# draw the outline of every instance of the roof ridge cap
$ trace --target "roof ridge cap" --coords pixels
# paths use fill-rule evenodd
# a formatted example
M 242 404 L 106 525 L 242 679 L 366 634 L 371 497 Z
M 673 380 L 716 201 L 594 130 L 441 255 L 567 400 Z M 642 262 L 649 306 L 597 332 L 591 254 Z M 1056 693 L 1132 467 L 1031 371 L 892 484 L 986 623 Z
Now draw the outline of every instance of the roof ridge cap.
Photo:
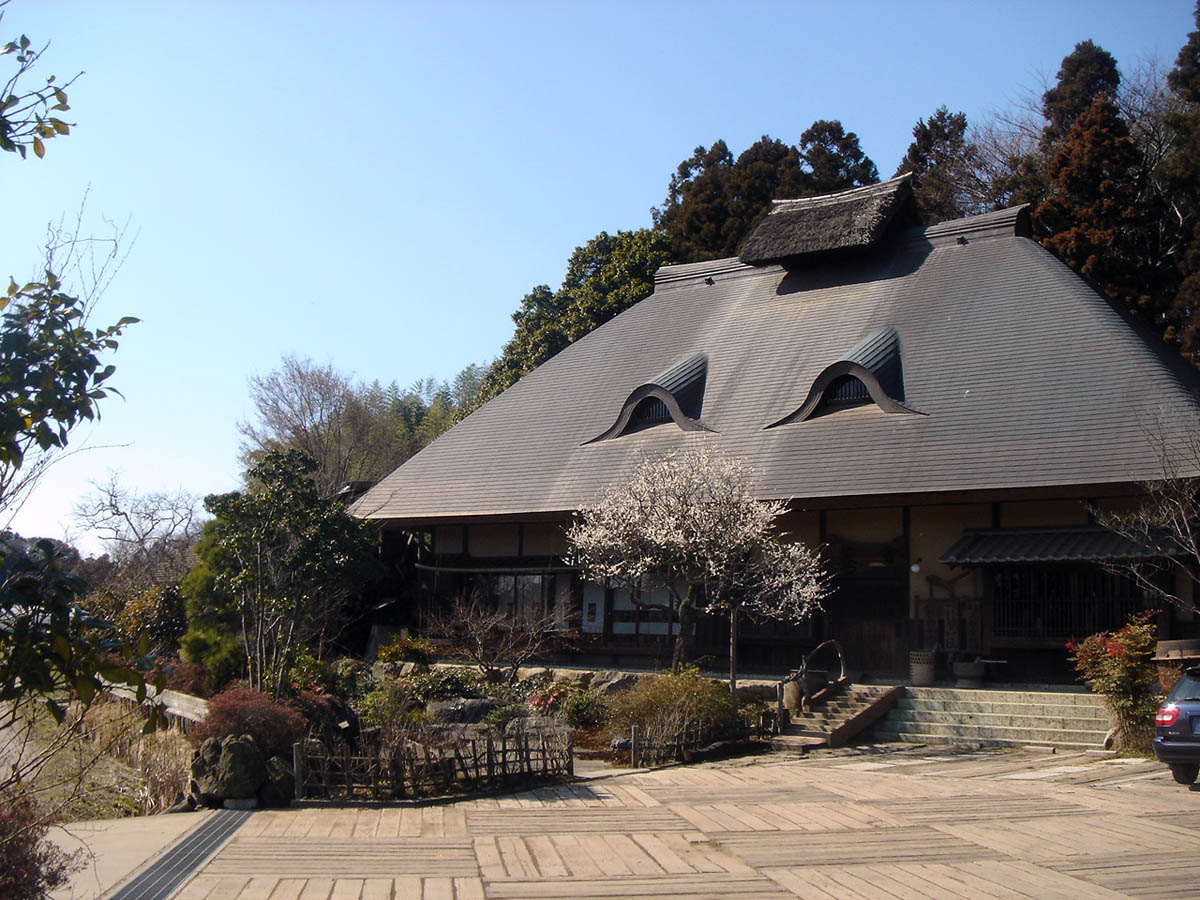
M 720 259 L 698 262 L 663 265 L 654 273 L 654 285 L 692 280 L 715 275 L 749 271 L 760 271 L 763 266 L 754 266 L 743 263 L 735 256 Z
M 771 199 L 771 214 L 789 205 L 818 206 L 833 203 L 863 195 L 890 189 L 898 183 L 912 179 L 912 173 L 908 172 L 883 181 L 838 191 L 798 198 Z

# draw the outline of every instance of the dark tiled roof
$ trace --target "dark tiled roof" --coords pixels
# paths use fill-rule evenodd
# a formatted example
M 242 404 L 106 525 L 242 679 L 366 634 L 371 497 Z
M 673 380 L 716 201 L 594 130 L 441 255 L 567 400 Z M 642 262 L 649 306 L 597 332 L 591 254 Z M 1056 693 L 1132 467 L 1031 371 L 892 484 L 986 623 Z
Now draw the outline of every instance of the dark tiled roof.
M 956 566 L 976 566 L 1000 564 L 1087 561 L 1124 561 L 1156 558 L 1171 554 L 1166 544 L 1152 546 L 1131 540 L 1102 527 L 1001 529 L 969 529 L 941 556 L 940 563 Z
M 1165 429 L 1198 432 L 1200 417 L 1192 393 L 1195 379 L 1133 329 L 1124 314 L 1024 234 L 1022 210 L 1010 210 L 912 231 L 864 255 L 795 268 L 746 266 L 732 259 L 662 269 L 652 296 L 585 336 L 448 431 L 365 494 L 352 508 L 359 515 L 410 521 L 566 512 L 595 502 L 607 486 L 631 473 L 640 454 L 703 443 L 745 459 L 760 473 L 756 491 L 763 498 L 802 499 L 1127 483 L 1162 475 L 1155 421 L 1169 411 Z M 818 375 L 857 344 L 882 329 L 893 328 L 901 349 L 905 404 L 925 415 L 889 415 L 873 403 L 769 429 L 765 427 L 800 407 Z M 673 421 L 588 444 L 613 423 L 630 394 L 675 362 L 699 354 L 708 357 L 702 421 L 711 431 L 683 432 Z M 1199 474 L 1195 458 L 1174 459 L 1182 474 Z
M 834 194 L 798 199 L 773 201 L 772 209 L 743 244 L 738 257 L 743 263 L 757 264 L 870 247 L 881 240 L 892 222 L 911 200 L 911 175 L 905 174 L 888 181 Z

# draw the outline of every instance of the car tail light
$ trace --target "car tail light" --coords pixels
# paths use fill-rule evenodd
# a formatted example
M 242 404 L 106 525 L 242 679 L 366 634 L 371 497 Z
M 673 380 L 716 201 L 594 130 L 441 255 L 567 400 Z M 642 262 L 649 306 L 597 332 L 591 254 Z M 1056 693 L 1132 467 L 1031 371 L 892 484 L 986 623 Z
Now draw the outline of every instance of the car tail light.
M 1179 711 L 1177 707 L 1173 706 L 1164 706 L 1159 709 L 1157 713 L 1155 722 L 1157 726 L 1169 726 L 1173 725 L 1178 721 Z

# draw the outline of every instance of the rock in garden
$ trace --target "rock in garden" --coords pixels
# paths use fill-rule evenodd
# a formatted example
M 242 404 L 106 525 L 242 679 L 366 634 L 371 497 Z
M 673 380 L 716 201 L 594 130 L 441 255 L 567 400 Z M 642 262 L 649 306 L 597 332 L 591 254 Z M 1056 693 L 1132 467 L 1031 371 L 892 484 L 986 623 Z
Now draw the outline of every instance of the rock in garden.
M 432 701 L 427 705 L 427 712 L 433 722 L 445 724 L 456 723 L 476 723 L 482 721 L 495 709 L 503 705 L 501 701 L 490 698 L 474 699 L 456 698 L 452 700 Z
M 192 774 L 196 784 L 195 794 L 207 806 L 219 805 L 224 799 L 241 799 L 255 797 L 267 777 L 267 769 L 261 752 L 248 734 L 240 737 L 229 736 L 223 739 L 209 738 L 202 744 L 193 761 Z
M 292 767 L 280 757 L 276 756 L 266 761 L 267 779 L 258 792 L 259 805 L 265 807 L 288 807 L 295 796 L 295 781 Z

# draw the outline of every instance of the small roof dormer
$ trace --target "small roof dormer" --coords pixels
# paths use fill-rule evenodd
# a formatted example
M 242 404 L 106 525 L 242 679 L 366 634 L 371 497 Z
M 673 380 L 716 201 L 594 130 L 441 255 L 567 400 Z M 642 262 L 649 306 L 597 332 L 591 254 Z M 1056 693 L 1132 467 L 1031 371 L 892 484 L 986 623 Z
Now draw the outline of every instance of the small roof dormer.
M 911 185 L 911 174 L 907 173 L 887 181 L 836 193 L 803 198 L 773 201 L 772 209 L 743 244 L 738 257 L 742 263 L 753 265 L 797 261 L 868 249 L 879 244 L 895 225 L 903 227 L 917 223 Z
M 905 404 L 905 398 L 899 336 L 894 327 L 886 326 L 871 333 L 838 360 L 822 370 L 811 386 L 807 398 L 799 408 L 765 427 L 772 428 L 809 419 L 822 413 L 873 402 L 885 412 L 925 415 Z
M 708 362 L 705 354 L 696 354 L 663 372 L 635 389 L 626 399 L 613 425 L 603 433 L 585 443 L 591 443 L 619 437 L 654 425 L 672 421 L 683 431 L 712 431 L 699 421 L 702 409 Z

